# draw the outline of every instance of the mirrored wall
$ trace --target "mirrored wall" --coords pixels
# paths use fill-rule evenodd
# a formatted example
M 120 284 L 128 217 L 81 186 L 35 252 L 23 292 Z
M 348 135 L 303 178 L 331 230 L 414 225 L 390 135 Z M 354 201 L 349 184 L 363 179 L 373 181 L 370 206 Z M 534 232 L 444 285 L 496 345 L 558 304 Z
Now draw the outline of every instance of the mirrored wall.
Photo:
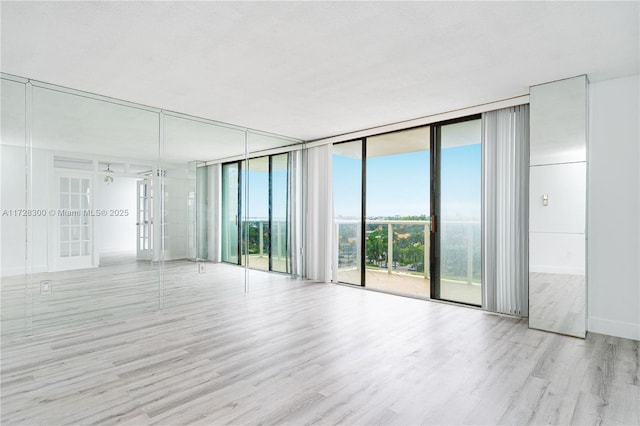
M 587 78 L 585 75 L 531 87 L 530 193 L 529 213 L 529 326 L 533 328 L 584 338 L 586 334 L 586 231 L 587 139 Z
M 235 292 L 240 295 L 251 289 L 267 288 L 282 279 L 301 275 L 302 141 L 203 119 L 3 74 L 1 80 L 1 250 L 0 255 L 2 336 L 18 335 L 96 324 L 101 320 L 199 302 L 216 296 L 217 292 Z

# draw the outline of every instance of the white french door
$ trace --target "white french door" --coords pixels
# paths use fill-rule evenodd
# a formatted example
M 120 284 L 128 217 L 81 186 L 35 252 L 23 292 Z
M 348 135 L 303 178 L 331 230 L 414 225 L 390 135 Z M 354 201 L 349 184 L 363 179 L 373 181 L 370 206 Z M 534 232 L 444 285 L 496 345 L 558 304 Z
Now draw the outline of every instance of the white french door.
M 90 175 L 75 175 L 57 175 L 58 199 L 58 205 L 56 221 L 57 226 L 55 250 L 56 256 L 56 270 L 64 270 L 88 268 L 93 267 L 93 227 L 92 204 L 92 180 Z
M 136 224 L 137 230 L 137 258 L 140 260 L 152 260 L 153 237 L 152 205 L 153 201 L 152 184 L 150 179 L 137 181 L 137 220 Z

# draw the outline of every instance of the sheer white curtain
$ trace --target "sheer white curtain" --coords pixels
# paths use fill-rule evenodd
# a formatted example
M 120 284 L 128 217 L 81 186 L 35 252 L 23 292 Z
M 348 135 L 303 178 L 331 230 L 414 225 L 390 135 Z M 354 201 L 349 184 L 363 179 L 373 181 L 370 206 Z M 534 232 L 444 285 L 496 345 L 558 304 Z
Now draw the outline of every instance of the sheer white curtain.
M 528 316 L 528 188 L 529 166 L 529 105 L 521 105 L 482 114 L 483 145 L 483 292 L 484 306 L 490 311 L 524 317 Z
M 307 175 L 305 195 L 306 199 L 305 230 L 305 241 L 304 248 L 305 256 L 306 278 L 326 282 L 330 282 L 332 278 L 333 228 L 332 165 L 332 145 L 325 145 L 317 147 L 309 148 L 306 152 L 306 169 Z
M 303 202 L 303 190 L 302 192 L 303 181 L 302 150 L 297 150 L 289 152 L 289 245 L 291 261 L 291 274 L 295 277 L 303 277 L 303 257 L 301 251 L 303 244 L 303 239 L 304 225 L 302 220 Z

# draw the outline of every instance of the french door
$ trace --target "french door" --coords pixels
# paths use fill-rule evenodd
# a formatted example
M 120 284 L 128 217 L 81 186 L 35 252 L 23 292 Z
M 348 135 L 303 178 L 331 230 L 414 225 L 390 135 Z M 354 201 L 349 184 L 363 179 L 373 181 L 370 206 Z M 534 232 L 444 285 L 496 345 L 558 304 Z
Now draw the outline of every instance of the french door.
M 55 247 L 56 259 L 56 270 L 80 269 L 92 267 L 94 246 L 93 231 L 93 215 L 91 210 L 93 206 L 92 193 L 92 177 L 88 175 L 76 174 L 72 175 L 58 175 L 56 180 L 58 189 L 57 234 Z
M 150 179 L 137 181 L 137 216 L 136 227 L 137 237 L 136 241 L 137 257 L 138 260 L 151 260 L 153 247 L 152 242 L 153 231 L 152 216 L 153 201 L 152 188 L 152 183 Z

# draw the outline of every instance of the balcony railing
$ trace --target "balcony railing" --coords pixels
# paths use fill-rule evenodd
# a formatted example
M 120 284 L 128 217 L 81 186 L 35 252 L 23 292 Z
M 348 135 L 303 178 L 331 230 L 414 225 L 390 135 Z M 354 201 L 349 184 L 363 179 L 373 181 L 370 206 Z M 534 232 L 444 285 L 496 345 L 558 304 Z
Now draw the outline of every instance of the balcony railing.
M 384 271 L 422 277 L 426 279 L 430 278 L 430 220 L 373 219 L 366 221 L 365 257 L 367 269 L 371 271 Z M 440 225 L 441 239 L 440 245 L 441 255 L 441 278 L 469 283 L 480 283 L 480 221 L 442 221 Z M 335 232 L 338 249 L 338 269 L 356 268 L 361 257 L 361 222 L 357 220 L 336 219 Z M 248 256 L 266 256 L 268 240 L 268 219 L 249 219 L 243 222 L 248 234 Z M 287 249 L 286 221 L 281 220 L 272 221 L 273 257 L 286 257 Z
M 367 270 L 386 270 L 389 274 L 400 273 L 430 278 L 430 220 L 410 220 L 374 219 L 366 221 L 365 257 Z M 470 283 L 480 283 L 480 221 L 443 221 L 441 225 L 441 277 Z M 360 221 L 338 219 L 335 226 L 336 240 L 338 244 L 338 265 L 340 269 L 357 267 L 358 260 L 361 256 L 361 247 L 357 243 L 360 239 L 361 228 Z
M 268 236 L 267 232 L 269 220 L 260 218 L 256 219 L 250 218 L 243 221 L 243 238 L 247 238 L 248 250 L 248 255 L 263 255 L 267 254 Z M 285 254 L 287 250 L 287 224 L 285 220 L 272 220 L 272 224 L 271 237 L 273 241 L 272 247 L 274 254 Z

